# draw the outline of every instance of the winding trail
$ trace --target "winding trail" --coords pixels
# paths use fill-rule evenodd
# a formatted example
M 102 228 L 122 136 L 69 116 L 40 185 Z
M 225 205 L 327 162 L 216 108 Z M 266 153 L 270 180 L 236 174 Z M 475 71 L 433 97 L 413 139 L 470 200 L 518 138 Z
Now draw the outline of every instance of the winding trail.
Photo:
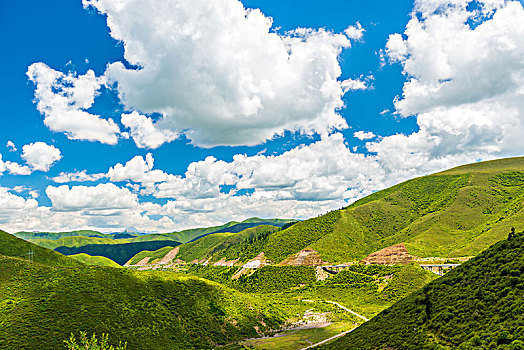
M 351 332 L 355 329 L 358 327 L 356 327 L 352 329 L 341 333 L 324 340 L 301 349 L 300 350 L 312 349 L 318 346 L 326 343 L 343 336 Z M 362 319 L 366 322 L 370 320 L 369 319 L 355 312 L 336 302 L 332 301 L 324 301 L 322 302 L 333 304 L 346 311 Z M 315 301 L 309 300 L 303 300 L 302 301 L 309 302 L 313 302 Z

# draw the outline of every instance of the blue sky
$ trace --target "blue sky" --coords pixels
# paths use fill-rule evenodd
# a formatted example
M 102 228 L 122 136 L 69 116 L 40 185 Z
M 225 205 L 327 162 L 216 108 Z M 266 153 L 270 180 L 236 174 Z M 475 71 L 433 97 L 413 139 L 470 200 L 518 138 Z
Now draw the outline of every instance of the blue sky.
M 142 231 L 166 231 L 243 219 L 252 216 L 306 218 L 342 206 L 366 194 L 410 178 L 478 160 L 521 155 L 524 78 L 522 2 L 514 1 L 416 1 L 248 1 L 226 0 L 206 1 L 171 0 L 166 2 L 125 0 L 122 9 L 107 0 L 1 2 L 0 7 L 0 31 L 6 54 L 0 56 L 0 114 L 3 126 L 0 132 L 0 202 L 8 203 L 0 212 L 0 227 L 9 230 L 54 230 L 92 228 L 107 231 L 134 229 Z

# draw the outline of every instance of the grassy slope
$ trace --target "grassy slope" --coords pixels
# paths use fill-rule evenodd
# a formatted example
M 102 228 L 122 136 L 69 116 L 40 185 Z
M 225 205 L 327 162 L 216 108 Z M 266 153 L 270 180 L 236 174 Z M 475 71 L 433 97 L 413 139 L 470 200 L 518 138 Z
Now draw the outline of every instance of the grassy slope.
M 254 326 L 263 327 L 262 322 L 274 328 L 288 317 L 279 310 L 263 306 L 255 296 L 247 296 L 211 282 L 196 278 L 161 272 L 148 273 L 103 267 L 57 268 L 38 264 L 30 264 L 20 259 L 3 257 L 0 262 L 0 349 L 62 349 L 62 341 L 72 332 L 84 331 L 108 334 L 113 341 L 127 341 L 129 349 L 207 349 L 218 343 L 222 344 L 257 335 Z
M 89 265 L 102 266 L 117 267 L 117 268 L 122 266 L 120 265 L 108 258 L 100 256 L 93 256 L 83 253 L 79 253 L 81 254 L 70 255 L 69 257 L 73 259 L 77 260 Z
M 89 266 L 45 248 L 40 247 L 0 231 L 0 349 L 60 349 L 71 332 L 108 333 L 113 342 L 127 341 L 130 349 L 208 349 L 214 346 L 256 336 L 255 326 L 262 330 L 277 327 L 292 315 L 289 309 L 269 305 L 267 301 L 252 295 L 248 296 L 215 283 L 198 278 L 157 271 L 150 273 L 105 267 Z M 35 262 L 31 264 L 27 260 L 17 257 L 30 250 L 35 251 Z
M 25 241 L 10 234 L 0 230 L 0 255 L 15 257 L 28 260 L 28 252 L 33 251 L 33 261 L 37 263 L 53 266 L 80 266 L 84 264 L 71 259 L 70 259 L 63 255 L 43 247 L 38 246 L 29 242 Z
M 524 157 L 520 157 L 467 165 L 437 174 L 414 179 L 368 196 L 341 210 L 334 211 L 322 216 L 303 221 L 287 229 L 271 235 L 267 243 L 262 249 L 271 260 L 279 262 L 305 248 L 317 249 L 324 261 L 341 262 L 358 260 L 375 251 L 399 243 L 405 243 L 410 253 L 423 257 L 439 256 L 444 257 L 473 256 L 505 237 L 510 228 L 524 229 Z
M 522 349 L 524 345 L 524 233 L 516 238 L 499 242 L 476 257 L 400 301 L 348 335 L 325 347 L 325 349 L 380 349 L 384 348 L 409 349 Z

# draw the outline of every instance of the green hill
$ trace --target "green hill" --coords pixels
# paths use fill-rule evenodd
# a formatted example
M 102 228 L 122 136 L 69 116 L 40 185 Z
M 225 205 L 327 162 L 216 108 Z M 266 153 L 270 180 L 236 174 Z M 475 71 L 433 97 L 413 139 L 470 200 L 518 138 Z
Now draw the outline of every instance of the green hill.
M 63 340 L 69 338 L 70 333 L 86 332 L 100 334 L 107 333 L 113 342 L 127 341 L 129 349 L 211 349 L 218 345 L 258 336 L 257 332 L 277 328 L 293 315 L 290 311 L 271 305 L 254 295 L 246 295 L 213 282 L 198 278 L 159 271 L 145 272 L 86 265 L 48 249 L 40 247 L 0 231 L 0 349 L 60 349 L 64 347 Z M 31 250 L 35 253 L 33 264 L 24 257 L 24 253 Z
M 54 251 L 31 243 L 16 237 L 10 234 L 0 230 L 0 256 L 16 257 L 22 259 L 28 260 L 31 255 L 27 254 L 32 252 L 32 260 L 37 263 L 52 266 L 81 266 L 83 264 Z
M 269 259 L 279 262 L 305 248 L 310 248 L 319 252 L 323 260 L 333 263 L 360 260 L 370 253 L 395 244 L 404 243 L 410 254 L 422 257 L 450 257 L 473 256 L 505 237 L 511 226 L 519 230 L 524 229 L 524 157 L 519 157 L 466 165 L 440 173 L 411 180 L 370 195 L 343 209 L 334 211 L 322 216 L 303 221 L 270 236 L 266 245 L 261 249 Z
M 321 349 L 399 349 L 524 349 L 524 233 L 512 239 L 501 241 L 479 255 L 421 289 L 398 302 L 352 332 Z
M 102 266 L 116 267 L 118 268 L 122 266 L 120 265 L 108 258 L 100 256 L 93 256 L 83 253 L 79 253 L 81 254 L 70 255 L 69 257 L 73 259 L 77 260 L 89 265 Z

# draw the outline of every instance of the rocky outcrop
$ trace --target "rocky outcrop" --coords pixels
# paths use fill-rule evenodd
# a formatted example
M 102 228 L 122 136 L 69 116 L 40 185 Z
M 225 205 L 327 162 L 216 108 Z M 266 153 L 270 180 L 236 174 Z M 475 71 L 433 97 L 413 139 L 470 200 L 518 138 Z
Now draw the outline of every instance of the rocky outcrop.
M 158 264 L 163 265 L 171 263 L 178 253 L 179 251 L 179 247 L 175 247 L 175 248 L 169 251 L 158 263 Z
M 408 251 L 404 243 L 394 245 L 380 250 L 369 255 L 365 259 L 360 262 L 366 264 L 407 264 L 411 262 L 415 261 L 419 258 L 408 253 Z
M 320 254 L 316 251 L 312 249 L 304 249 L 292 256 L 287 258 L 278 265 L 282 266 L 286 265 L 297 266 L 303 265 L 308 266 L 318 266 L 326 263 L 321 259 Z

